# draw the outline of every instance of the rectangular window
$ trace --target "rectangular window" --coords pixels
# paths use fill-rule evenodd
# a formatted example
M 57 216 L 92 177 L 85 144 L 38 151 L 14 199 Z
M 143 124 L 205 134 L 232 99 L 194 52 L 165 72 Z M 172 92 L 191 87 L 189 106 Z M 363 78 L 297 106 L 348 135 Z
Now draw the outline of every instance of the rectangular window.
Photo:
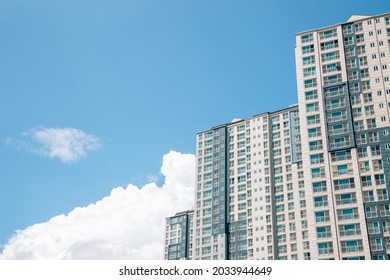
M 302 44 L 305 43 L 314 41 L 313 40 L 313 34 L 306 34 L 308 35 L 303 35 L 301 36 L 301 40 Z

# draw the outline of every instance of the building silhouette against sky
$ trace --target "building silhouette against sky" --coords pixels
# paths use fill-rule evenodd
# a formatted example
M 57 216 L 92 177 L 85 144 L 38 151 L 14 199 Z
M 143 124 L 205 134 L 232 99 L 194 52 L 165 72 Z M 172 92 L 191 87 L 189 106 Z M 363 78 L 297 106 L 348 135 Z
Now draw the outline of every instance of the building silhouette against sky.
M 390 13 L 375 16 L 352 16 L 347 22 L 313 30 L 297 33 L 295 50 L 298 94 L 298 104 L 273 113 L 264 113 L 242 120 L 238 120 L 197 133 L 195 203 L 193 211 L 180 213 L 166 219 L 165 259 L 390 259 L 390 205 L 389 196 L 390 178 Z

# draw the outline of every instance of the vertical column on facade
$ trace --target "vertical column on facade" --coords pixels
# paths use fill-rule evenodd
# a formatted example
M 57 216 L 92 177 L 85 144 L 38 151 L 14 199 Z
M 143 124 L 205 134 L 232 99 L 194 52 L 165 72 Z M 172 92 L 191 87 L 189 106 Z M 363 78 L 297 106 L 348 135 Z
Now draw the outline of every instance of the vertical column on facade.
M 212 251 L 213 259 L 228 259 L 228 229 L 227 214 L 228 184 L 226 171 L 227 161 L 227 130 L 225 125 L 223 127 L 214 129 L 213 134 L 213 142 L 214 146 L 213 149 L 214 153 L 213 156 L 213 176 L 212 199 L 212 242 L 213 246 Z

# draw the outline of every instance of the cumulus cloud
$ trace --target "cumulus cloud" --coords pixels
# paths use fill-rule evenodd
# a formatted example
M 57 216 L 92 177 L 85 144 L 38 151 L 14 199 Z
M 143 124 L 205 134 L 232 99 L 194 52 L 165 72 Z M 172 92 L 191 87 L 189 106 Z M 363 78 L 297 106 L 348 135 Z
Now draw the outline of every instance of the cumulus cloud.
M 21 139 L 8 138 L 4 141 L 9 145 L 18 150 L 22 150 L 50 157 L 51 158 L 57 158 L 65 163 L 69 163 L 77 161 L 83 157 L 85 157 L 88 151 L 96 150 L 101 147 L 99 140 L 96 136 L 88 134 L 81 130 L 73 128 L 50 128 L 40 127 L 29 132 L 21 134 L 28 139 L 27 140 Z
M 173 216 L 176 212 L 191 209 L 193 205 L 195 171 L 195 156 L 172 151 L 164 156 L 161 171 L 166 180 L 161 187 L 151 183 L 141 187 L 129 184 L 126 188 L 117 187 L 112 190 L 110 195 L 88 206 L 76 208 L 66 215 L 59 215 L 44 223 L 36 224 L 17 232 L 4 247 L 0 259 L 137 259 L 142 260 L 163 258 L 164 225 L 166 216 Z

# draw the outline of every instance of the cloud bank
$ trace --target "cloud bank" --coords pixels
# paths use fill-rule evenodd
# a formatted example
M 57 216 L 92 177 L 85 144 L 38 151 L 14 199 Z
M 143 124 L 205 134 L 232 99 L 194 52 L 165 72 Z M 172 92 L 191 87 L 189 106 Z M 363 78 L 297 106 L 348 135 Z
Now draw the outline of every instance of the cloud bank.
M 23 230 L 17 231 L 5 246 L 0 259 L 136 259 L 140 260 L 153 259 L 163 259 L 164 225 L 165 217 L 174 215 L 176 212 L 189 209 L 193 206 L 195 175 L 195 156 L 171 151 L 163 157 L 161 172 L 165 177 L 165 181 L 161 187 L 152 182 L 140 188 L 130 184 L 126 188 L 117 187 L 112 190 L 110 195 L 89 206 L 76 208 L 66 215 L 61 215 L 54 217 L 47 222 L 33 225 Z
M 88 151 L 96 150 L 101 147 L 99 140 L 96 136 L 88 134 L 81 130 L 73 128 L 49 128 L 41 127 L 22 134 L 29 139 L 28 140 L 24 140 L 9 138 L 6 139 L 6 143 L 16 149 L 23 150 L 53 158 L 57 158 L 65 163 L 69 163 L 77 161 L 86 156 Z

